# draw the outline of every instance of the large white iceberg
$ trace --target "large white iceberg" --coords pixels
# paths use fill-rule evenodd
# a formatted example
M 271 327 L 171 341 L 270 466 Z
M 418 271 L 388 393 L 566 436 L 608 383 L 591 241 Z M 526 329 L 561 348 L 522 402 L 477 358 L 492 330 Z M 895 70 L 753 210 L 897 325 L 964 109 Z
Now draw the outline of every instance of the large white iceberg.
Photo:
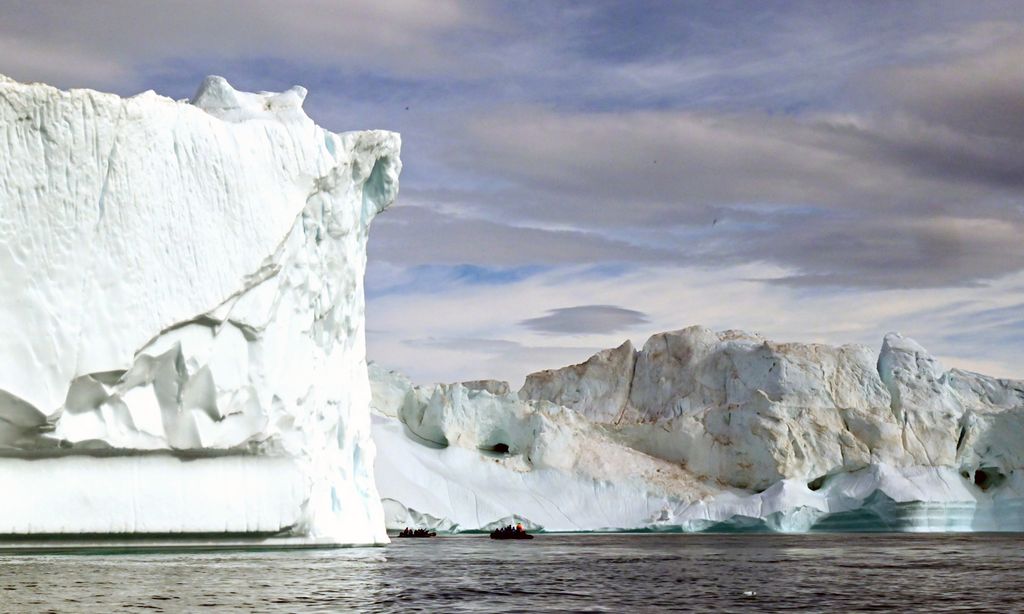
M 517 395 L 496 384 L 414 386 L 399 375 L 371 365 L 378 485 L 391 527 L 417 524 L 452 530 L 481 530 L 516 519 L 545 530 L 645 529 L 650 530 L 1014 530 L 1024 530 L 1024 481 L 1021 476 L 1024 435 L 1024 382 L 1001 380 L 959 370 L 946 370 L 919 345 L 894 333 L 886 336 L 879 354 L 865 347 L 771 342 L 755 335 L 695 327 L 652 336 L 638 352 L 629 343 L 600 353 L 580 365 L 531 374 Z
M 0 534 L 182 534 L 276 539 L 284 543 L 368 544 L 387 541 L 373 476 L 365 353 L 363 278 L 368 225 L 397 196 L 400 136 L 382 131 L 334 134 L 315 125 L 301 109 L 306 91 L 299 86 L 280 94 L 236 92 L 222 77 L 207 77 L 191 101 L 176 101 L 148 92 L 129 98 L 87 90 L 63 90 L 0 78 L 0 491 Z

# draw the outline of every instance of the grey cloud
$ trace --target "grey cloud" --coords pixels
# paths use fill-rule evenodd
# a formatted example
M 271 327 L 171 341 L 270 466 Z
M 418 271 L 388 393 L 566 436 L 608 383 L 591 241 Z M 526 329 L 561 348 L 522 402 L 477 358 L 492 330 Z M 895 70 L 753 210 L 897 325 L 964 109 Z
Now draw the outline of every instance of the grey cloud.
M 869 84 L 884 101 L 860 114 L 811 114 L 784 116 L 748 113 L 720 114 L 675 110 L 582 113 L 539 108 L 511 109 L 477 117 L 467 123 L 467 145 L 452 160 L 482 176 L 502 177 L 513 186 L 479 197 L 484 207 L 537 227 L 569 225 L 586 235 L 629 240 L 630 245 L 656 247 L 666 262 L 701 263 L 710 266 L 754 260 L 785 265 L 796 272 L 778 281 L 786 284 L 885 287 L 971 285 L 1024 269 L 1024 139 L 1019 128 L 1024 120 L 1024 62 L 1015 62 L 1024 50 L 1017 38 L 1010 37 L 963 58 L 955 57 L 913 68 L 894 69 Z
M 44 42 L 2 31 L 0 24 L 0 73 L 22 81 L 43 81 L 53 84 L 85 86 L 97 83 L 112 84 L 121 81 L 134 79 L 129 68 L 118 59 L 103 53 L 96 53 L 57 41 Z
M 650 322 L 647 315 L 641 312 L 612 305 L 584 305 L 550 310 L 545 316 L 523 320 L 518 324 L 536 332 L 562 334 L 612 333 Z
M 195 58 L 218 62 L 234 58 L 285 58 L 313 64 L 342 64 L 358 70 L 383 70 L 406 75 L 432 73 L 440 69 L 451 70 L 467 62 L 456 45 L 449 44 L 457 31 L 485 27 L 488 19 L 479 6 L 447 0 L 390 0 L 378 2 L 336 2 L 332 0 L 310 0 L 303 2 L 277 2 L 270 0 L 243 2 L 205 1 L 134 2 L 129 0 L 81 3 L 27 2 L 0 0 L 0 50 L 15 49 L 66 59 L 82 73 L 72 72 L 60 62 L 42 63 L 31 54 L 0 55 L 0 70 L 17 79 L 46 80 L 61 86 L 94 86 L 98 83 L 123 88 L 132 84 L 123 82 L 138 64 Z
M 874 79 L 875 91 L 894 103 L 895 108 L 908 109 L 925 120 L 949 126 L 959 131 L 1002 139 L 1024 139 L 1024 33 L 1019 31 L 1015 35 L 1005 38 L 996 46 L 939 64 L 924 66 L 894 68 L 877 74 Z
M 602 262 L 662 262 L 681 259 L 676 251 L 629 243 L 594 232 L 512 226 L 484 219 L 462 218 L 437 210 L 414 206 L 397 206 L 381 215 L 375 222 L 372 237 L 369 243 L 369 258 L 407 264 L 458 264 L 469 263 L 499 266 L 511 266 L 540 263 L 557 265 Z
M 766 258 L 799 269 L 799 274 L 774 280 L 778 283 L 801 286 L 928 287 L 975 285 L 1024 268 L 1024 223 L 994 219 L 977 220 L 938 216 L 931 219 L 905 219 L 871 218 L 838 220 L 825 217 L 801 220 L 799 224 L 769 234 L 749 236 L 728 248 L 735 260 Z
M 921 207 L 952 206 L 969 203 L 975 208 L 996 196 L 992 191 L 1017 186 L 1024 146 L 1020 142 L 998 143 L 960 140 L 958 136 L 917 123 L 903 127 L 862 118 L 811 117 L 798 120 L 755 115 L 717 116 L 681 111 L 614 113 L 564 113 L 536 109 L 527 114 L 520 112 L 478 120 L 469 127 L 475 145 L 458 162 L 516 179 L 523 193 L 516 213 L 524 217 L 601 225 L 651 224 L 676 216 L 685 222 L 689 210 L 710 206 L 758 203 L 810 204 L 842 210 L 920 212 Z M 964 183 L 965 175 L 977 180 Z

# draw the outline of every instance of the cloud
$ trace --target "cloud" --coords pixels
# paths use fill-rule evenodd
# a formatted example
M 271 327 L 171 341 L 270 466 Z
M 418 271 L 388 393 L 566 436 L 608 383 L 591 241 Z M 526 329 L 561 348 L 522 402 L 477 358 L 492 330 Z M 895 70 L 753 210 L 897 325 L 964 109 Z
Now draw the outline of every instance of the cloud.
M 798 231 L 786 231 L 751 237 L 737 243 L 733 249 L 736 259 L 765 257 L 796 269 L 798 273 L 775 279 L 776 283 L 810 286 L 917 288 L 932 287 L 969 287 L 1024 269 L 1024 243 L 1020 239 L 1024 227 L 1021 223 L 996 219 L 972 219 L 939 214 L 932 218 L 910 217 L 851 219 L 821 217 L 803 220 Z
M 560 334 L 603 333 L 617 332 L 643 324 L 649 323 L 647 316 L 641 312 L 612 305 L 584 305 L 550 310 L 545 316 L 523 320 L 518 324 L 536 332 Z
M 875 90 L 891 101 L 891 105 L 910 110 L 922 119 L 947 126 L 960 132 L 990 137 L 999 140 L 1010 138 L 1019 141 L 1024 138 L 1024 49 L 1024 27 L 1019 24 L 1014 28 L 1008 24 L 984 24 L 983 30 L 996 41 L 981 49 L 970 49 L 963 56 L 924 66 L 897 67 L 878 72 L 874 77 Z M 968 34 L 976 33 L 976 27 L 969 29 Z
M 417 263 L 452 264 L 473 263 L 496 266 L 581 264 L 605 261 L 662 262 L 681 258 L 677 251 L 632 243 L 598 233 L 553 227 L 519 226 L 478 218 L 468 218 L 425 207 L 398 205 L 375 219 L 372 238 L 369 244 L 369 257 L 395 263 L 413 264 Z M 438 237 L 452 237 L 439 242 Z
M 579 263 L 673 263 L 721 266 L 759 260 L 783 265 L 793 273 L 779 283 L 855 287 L 971 286 L 1024 268 L 1024 243 L 1017 240 L 1024 228 L 1024 142 L 962 132 L 912 116 L 826 115 L 775 117 L 753 113 L 720 115 L 688 111 L 568 112 L 533 108 L 479 116 L 469 121 L 466 146 L 449 154 L 456 178 L 473 176 L 489 186 L 406 192 L 416 206 L 400 206 L 379 219 L 371 244 L 371 259 L 400 263 L 477 263 L 500 266 L 559 265 Z
M 800 118 L 776 117 L 755 114 L 718 115 L 688 111 L 652 111 L 601 113 L 576 113 L 533 109 L 478 117 L 468 126 L 472 148 L 459 153 L 458 164 L 516 181 L 523 198 L 511 211 L 523 218 L 604 225 L 688 223 L 705 207 L 768 203 L 819 206 L 843 211 L 920 213 L 926 207 L 951 208 L 977 202 L 990 211 L 1007 188 L 1021 188 L 1023 143 L 1015 141 L 994 142 L 980 137 L 971 138 L 912 120 L 877 120 L 867 117 L 816 114 Z
M 305 0 L 297 2 L 254 0 L 247 2 L 181 0 L 155 3 L 114 0 L 91 3 L 44 3 L 7 0 L 0 2 L 0 40 L 9 41 L 31 32 L 31 48 L 41 55 L 1 55 L 0 69 L 15 78 L 34 80 L 47 79 L 62 87 L 103 84 L 127 86 L 117 81 L 144 65 L 152 66 L 171 59 L 202 58 L 209 65 L 234 59 L 253 58 L 288 59 L 314 65 L 342 66 L 357 72 L 383 71 L 410 76 L 455 70 L 468 64 L 455 41 L 457 33 L 487 26 L 485 13 L 473 5 L 452 0 L 387 0 L 375 2 L 336 2 L 332 0 Z M 38 60 L 49 57 L 68 58 L 80 72 Z
M 724 113 L 689 109 L 655 109 L 595 111 L 523 106 L 491 110 L 466 119 L 463 147 L 450 150 L 449 165 L 467 175 L 493 179 L 496 188 L 455 193 L 448 201 L 462 203 L 485 223 L 460 221 L 449 228 L 467 227 L 468 254 L 503 253 L 519 262 L 532 256 L 539 262 L 572 260 L 571 254 L 601 261 L 648 261 L 729 265 L 753 259 L 782 265 L 794 272 L 784 283 L 854 287 L 969 286 L 1024 268 L 1024 194 L 1024 63 L 1014 62 L 1024 51 L 1019 37 L 1007 35 L 981 50 L 972 42 L 969 57 L 949 56 L 869 74 L 860 83 L 879 100 L 860 111 L 769 114 L 754 109 Z M 519 236 L 540 246 L 537 252 L 517 250 Z M 456 244 L 447 245 L 444 260 L 459 261 Z M 487 250 L 472 247 L 477 236 L 487 236 Z M 601 243 L 610 248 L 594 255 Z
M 116 58 L 82 49 L 71 43 L 57 41 L 47 42 L 0 30 L 0 73 L 19 80 L 57 84 L 75 83 L 82 84 L 82 76 L 105 84 L 133 78 L 130 70 Z

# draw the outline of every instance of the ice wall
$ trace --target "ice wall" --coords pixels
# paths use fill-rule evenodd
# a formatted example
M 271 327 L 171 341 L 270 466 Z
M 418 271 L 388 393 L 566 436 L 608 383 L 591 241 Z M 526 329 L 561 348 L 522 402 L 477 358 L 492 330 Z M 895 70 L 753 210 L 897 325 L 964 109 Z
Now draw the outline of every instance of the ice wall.
M 691 328 L 653 335 L 638 352 L 628 344 L 601 352 L 582 364 L 531 374 L 517 396 L 491 384 L 497 394 L 459 384 L 416 387 L 398 375 L 372 366 L 374 436 L 383 452 L 376 468 L 390 526 L 423 525 L 455 530 L 486 528 L 514 518 L 547 530 L 645 529 L 652 530 L 815 530 L 1016 531 L 1024 530 L 1024 383 L 945 368 L 916 343 L 897 334 L 887 335 L 879 353 L 864 347 L 772 342 L 748 333 Z
M 1015 435 L 1024 425 L 1024 383 L 945 368 L 917 343 L 894 333 L 886 336 L 879 352 L 859 345 L 833 346 L 819 344 L 779 343 L 738 331 L 713 332 L 700 326 L 653 335 L 637 354 L 631 375 L 615 374 L 629 379 L 629 394 L 613 414 L 619 416 L 613 425 L 597 418 L 634 447 L 735 487 L 761 490 L 786 477 L 809 481 L 881 462 L 893 466 L 944 466 L 972 474 L 981 467 L 995 467 L 1005 474 L 1021 466 L 1022 447 Z M 547 374 L 550 383 L 541 395 L 526 386 L 520 395 L 533 399 L 580 397 L 591 384 L 577 377 L 573 366 Z M 585 400 L 567 405 L 586 414 Z
M 373 478 L 365 355 L 363 278 L 368 227 L 373 217 L 392 202 L 398 191 L 400 136 L 381 131 L 334 134 L 314 125 L 301 108 L 307 91 L 298 86 L 282 93 L 238 93 L 221 77 L 208 77 L 190 101 L 176 101 L 148 92 L 126 99 L 89 90 L 64 90 L 0 79 L 0 486 L 6 500 L 32 500 L 32 506 L 0 506 L 0 533 L 267 533 L 330 543 L 374 543 L 386 540 Z M 26 463 L 51 466 L 28 492 Z M 56 519 L 42 507 L 62 497 L 69 502 Z M 168 506 L 193 509 L 178 517 L 160 511 Z M 220 498 L 203 497 L 211 484 L 221 484 Z M 107 504 L 114 492 L 131 513 Z M 264 468 L 269 486 L 254 486 Z

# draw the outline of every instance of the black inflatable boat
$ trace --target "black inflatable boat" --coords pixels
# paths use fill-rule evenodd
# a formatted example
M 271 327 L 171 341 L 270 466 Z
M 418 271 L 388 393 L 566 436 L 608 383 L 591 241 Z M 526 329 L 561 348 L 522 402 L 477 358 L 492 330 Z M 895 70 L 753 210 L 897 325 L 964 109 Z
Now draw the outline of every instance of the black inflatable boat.
M 414 529 L 414 530 L 406 528 L 396 536 L 400 538 L 423 538 L 436 537 L 436 532 L 423 529 Z
M 498 540 L 525 540 L 532 539 L 535 537 L 527 533 L 523 530 L 520 530 L 515 527 L 507 526 L 495 530 L 490 533 L 490 538 Z

